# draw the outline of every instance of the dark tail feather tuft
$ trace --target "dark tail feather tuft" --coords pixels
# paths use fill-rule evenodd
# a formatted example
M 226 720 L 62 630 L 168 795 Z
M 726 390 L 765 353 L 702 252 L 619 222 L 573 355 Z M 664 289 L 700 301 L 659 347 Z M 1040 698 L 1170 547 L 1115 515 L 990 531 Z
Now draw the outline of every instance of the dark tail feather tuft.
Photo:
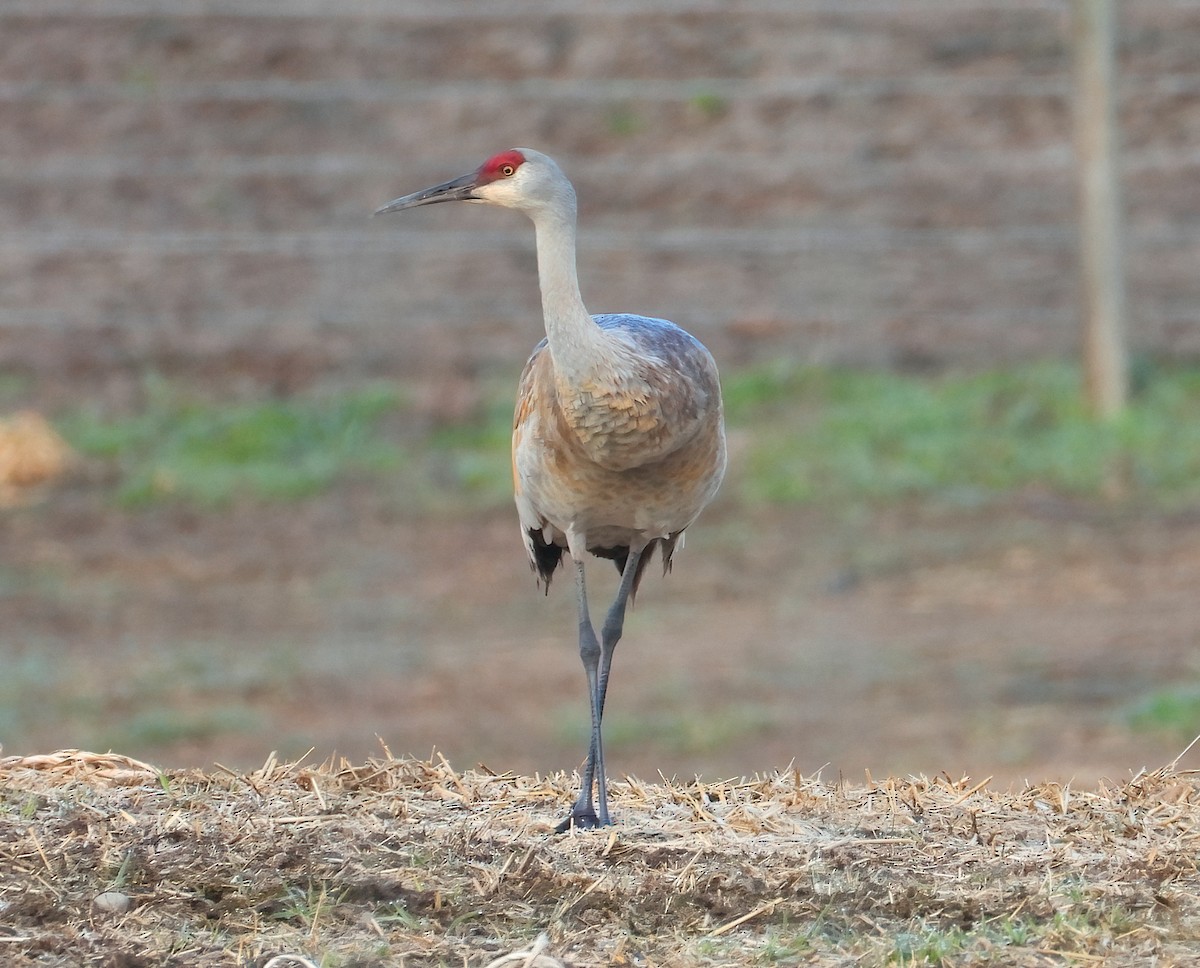
M 547 595 L 555 571 L 560 564 L 565 549 L 555 544 L 546 542 L 541 530 L 530 529 L 528 533 L 530 537 L 534 556 L 530 566 L 539 575 L 539 582 Z
M 661 548 L 664 576 L 671 571 L 673 553 L 679 537 L 679 532 L 664 539 L 654 539 L 645 548 L 638 562 L 630 593 L 630 602 L 634 603 L 644 573 L 656 546 Z M 623 574 L 628 560 L 629 546 L 621 546 L 616 548 L 590 549 L 594 555 L 613 560 L 619 573 Z
M 661 540 L 661 551 L 663 566 L 663 573 L 664 577 L 672 571 L 673 562 L 672 561 L 677 542 L 682 534 L 681 531 L 671 535 L 667 538 Z
M 659 544 L 659 540 L 656 539 L 648 544 L 637 563 L 637 569 L 634 575 L 630 591 L 630 604 L 635 605 L 638 591 L 643 576 L 655 548 Z
M 598 557 L 608 559 L 613 561 L 619 573 L 623 574 L 629 553 L 629 546 L 618 546 L 609 548 L 589 548 L 590 553 Z

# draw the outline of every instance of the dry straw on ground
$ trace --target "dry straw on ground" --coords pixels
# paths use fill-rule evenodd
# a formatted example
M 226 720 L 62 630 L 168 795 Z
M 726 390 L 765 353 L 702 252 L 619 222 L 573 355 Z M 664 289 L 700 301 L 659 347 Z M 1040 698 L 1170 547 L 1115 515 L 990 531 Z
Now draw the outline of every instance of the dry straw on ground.
M 616 828 L 556 837 L 550 830 L 571 799 L 574 778 L 496 775 L 484 769 L 459 773 L 444 761 L 383 758 L 360 765 L 267 763 L 256 772 L 162 772 L 122 756 L 67 752 L 0 760 L 0 961 L 7 965 L 208 966 L 529 965 L 829 964 L 1163 965 L 1192 963 L 1200 947 L 1200 775 L 1168 768 L 1086 792 L 1050 783 L 1005 793 L 969 779 L 891 779 L 855 786 L 784 772 L 748 780 L 614 784 Z M 93 903 L 106 892 L 128 898 L 125 914 Z
M 19 503 L 24 489 L 52 480 L 62 474 L 68 465 L 70 452 L 62 438 L 41 415 L 30 411 L 22 411 L 8 418 L 0 418 L 0 507 Z

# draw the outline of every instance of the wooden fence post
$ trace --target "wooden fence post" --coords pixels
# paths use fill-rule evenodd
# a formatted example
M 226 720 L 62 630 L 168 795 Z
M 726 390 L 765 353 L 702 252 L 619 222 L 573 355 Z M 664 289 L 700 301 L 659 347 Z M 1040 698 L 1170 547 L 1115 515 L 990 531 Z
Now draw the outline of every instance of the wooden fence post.
M 1112 418 L 1124 408 L 1128 391 L 1128 369 L 1124 327 L 1125 304 L 1115 110 L 1115 25 L 1114 0 L 1073 0 L 1073 38 L 1075 129 L 1080 212 L 1080 244 L 1084 367 L 1087 397 L 1093 413 L 1102 418 Z

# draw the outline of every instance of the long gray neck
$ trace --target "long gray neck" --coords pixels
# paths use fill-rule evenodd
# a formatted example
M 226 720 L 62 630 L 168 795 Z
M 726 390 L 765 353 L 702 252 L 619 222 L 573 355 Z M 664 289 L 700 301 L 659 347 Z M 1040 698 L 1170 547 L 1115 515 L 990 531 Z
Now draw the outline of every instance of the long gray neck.
M 607 340 L 584 306 L 579 287 L 576 266 L 576 229 L 574 203 L 558 211 L 542 211 L 534 218 L 539 278 L 545 326 L 550 350 L 558 373 L 570 380 L 592 371 L 602 355 Z

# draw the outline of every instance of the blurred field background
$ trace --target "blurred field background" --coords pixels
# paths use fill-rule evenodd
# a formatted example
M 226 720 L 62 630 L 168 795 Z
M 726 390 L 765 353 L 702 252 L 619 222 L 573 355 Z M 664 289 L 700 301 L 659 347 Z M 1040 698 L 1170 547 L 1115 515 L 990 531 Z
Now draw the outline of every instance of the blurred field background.
M 467 171 L 497 149 L 526 144 L 557 156 L 581 194 L 580 273 L 589 308 L 672 317 L 708 343 L 723 368 L 732 440 L 732 474 L 666 582 L 647 581 L 617 663 L 608 719 L 613 772 L 736 775 L 788 765 L 850 776 L 912 772 L 1089 782 L 1169 761 L 1200 728 L 1200 191 L 1200 6 L 1166 0 L 1121 4 L 1120 96 L 1134 402 L 1118 422 L 1098 426 L 1082 405 L 1067 5 L 1049 0 L 671 0 L 661 4 L 342 0 L 9 0 L 0 18 L 0 415 L 28 436 L 32 412 L 50 420 L 40 444 L 51 468 L 0 490 L 0 740 L 6 753 L 108 748 L 168 766 L 260 764 L 268 752 L 367 755 L 378 747 L 521 771 L 568 769 L 582 757 L 587 719 L 566 580 L 543 600 L 528 572 L 510 504 L 507 444 L 514 381 L 541 328 L 531 230 L 517 215 L 455 205 L 374 222 L 368 216 L 383 201 Z

